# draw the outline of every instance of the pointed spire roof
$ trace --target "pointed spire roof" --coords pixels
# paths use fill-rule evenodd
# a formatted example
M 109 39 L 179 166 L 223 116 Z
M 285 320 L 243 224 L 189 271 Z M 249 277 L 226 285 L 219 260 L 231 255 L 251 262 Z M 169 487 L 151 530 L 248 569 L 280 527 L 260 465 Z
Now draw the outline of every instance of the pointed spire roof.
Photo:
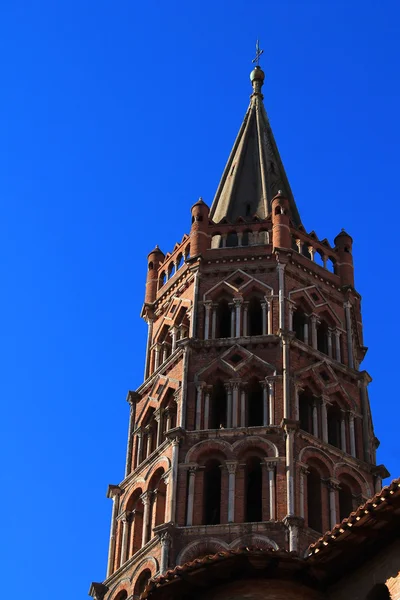
M 263 220 L 271 213 L 271 201 L 279 192 L 289 200 L 291 217 L 295 225 L 302 224 L 296 205 L 278 150 L 264 105 L 261 90 L 265 76 L 261 68 L 257 65 L 250 75 L 253 88 L 249 106 L 225 168 L 210 211 L 210 216 L 214 222 L 220 222 L 224 217 L 233 223 L 238 217 L 250 218 L 256 215 Z

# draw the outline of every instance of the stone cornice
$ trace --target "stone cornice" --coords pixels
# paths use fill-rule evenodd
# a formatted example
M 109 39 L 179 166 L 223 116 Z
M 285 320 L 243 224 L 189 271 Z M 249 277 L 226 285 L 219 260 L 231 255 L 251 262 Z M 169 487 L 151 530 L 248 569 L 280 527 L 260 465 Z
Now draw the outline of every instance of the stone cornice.
M 152 385 L 154 381 L 158 375 L 164 375 L 163 371 L 165 371 L 176 361 L 182 356 L 184 352 L 182 347 L 177 347 L 177 349 L 170 355 L 166 361 L 159 366 L 157 370 L 152 373 L 142 384 L 136 391 L 136 393 L 143 395 L 145 392 L 148 386 Z

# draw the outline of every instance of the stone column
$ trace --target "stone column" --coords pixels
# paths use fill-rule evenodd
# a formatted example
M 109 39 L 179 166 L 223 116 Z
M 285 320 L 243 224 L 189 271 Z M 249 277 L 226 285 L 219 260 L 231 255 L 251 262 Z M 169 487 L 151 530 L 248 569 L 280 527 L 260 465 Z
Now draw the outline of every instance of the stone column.
M 122 522 L 122 529 L 123 527 L 122 534 L 121 554 L 120 567 L 127 561 L 128 557 L 128 543 L 129 535 L 128 537 L 129 528 L 129 524 L 131 513 L 125 511 L 120 515 L 120 519 Z
M 330 521 L 330 528 L 332 529 L 337 524 L 336 505 L 336 496 L 339 482 L 331 478 L 328 483 L 329 487 L 329 499 Z
M 242 300 L 235 297 L 234 301 L 236 317 L 235 337 L 240 337 L 241 335 L 241 310 Z
M 317 336 L 317 319 L 316 315 L 311 315 L 311 332 L 312 342 L 312 346 L 314 349 L 318 349 Z
M 137 448 L 136 465 L 137 467 L 142 461 L 142 451 L 143 441 L 143 433 L 141 429 L 140 428 L 137 432 L 138 442 Z
M 284 284 L 284 273 L 285 265 L 278 262 L 277 269 L 278 273 L 279 291 L 279 329 L 284 330 L 285 328 L 285 301 L 284 303 L 285 298 L 284 293 L 285 293 Z
M 241 247 L 242 245 L 243 232 L 239 232 L 237 233 L 238 241 L 238 246 Z
M 172 349 L 172 352 L 174 352 L 176 348 L 177 339 L 177 335 L 178 331 L 177 327 L 172 327 L 171 330 Z
M 168 356 L 168 347 L 166 343 L 164 342 L 162 346 L 163 346 L 162 351 L 162 363 L 163 363 L 167 360 Z
M 170 489 L 169 502 L 168 521 L 175 522 L 176 504 L 177 480 L 178 464 L 179 442 L 179 437 L 177 436 L 172 439 L 172 454 L 170 478 Z
M 240 423 L 241 427 L 245 427 L 246 425 L 246 393 L 244 385 L 242 384 L 240 397 L 241 395 L 240 412 Z
M 262 302 L 261 304 L 262 314 L 262 334 L 265 335 L 267 334 L 267 304 L 266 302 Z
M 248 336 L 248 302 L 244 302 L 243 305 L 243 335 L 244 337 Z
M 350 441 L 350 452 L 351 456 L 356 457 L 356 451 L 355 434 L 355 430 L 354 421 L 355 415 L 354 413 L 350 411 L 349 414 L 349 421 Z
M 171 536 L 168 532 L 164 532 L 161 536 L 161 553 L 160 570 L 160 574 L 164 573 L 168 570 L 169 560 L 169 555 L 170 547 L 172 539 Z
M 230 303 L 229 305 L 231 309 L 231 337 L 235 337 L 235 308 L 234 303 Z
M 267 460 L 266 464 L 268 472 L 269 509 L 269 514 L 270 520 L 276 520 L 276 499 L 275 476 L 275 471 L 276 463 L 271 461 Z
M 317 400 L 318 399 L 314 398 L 313 403 L 312 413 L 313 423 L 313 435 L 317 438 L 319 434 L 318 427 L 318 411 Z
M 160 364 L 160 345 L 158 344 L 157 343 L 154 349 L 154 370 L 155 372 L 158 368 Z
M 147 316 L 148 331 L 146 349 L 145 367 L 144 378 L 146 380 L 150 373 L 150 351 L 152 339 L 153 325 L 153 319 L 148 317 Z
M 232 427 L 236 428 L 238 425 L 238 414 L 239 392 L 239 383 L 235 381 L 232 385 Z
M 282 335 L 283 364 L 283 398 L 284 418 L 290 418 L 290 401 L 289 378 L 289 341 L 286 336 L 287 335 Z
M 352 333 L 351 318 L 351 302 L 345 302 L 344 306 L 345 310 L 346 326 L 347 334 L 348 356 L 348 365 L 350 368 L 354 368 L 353 345 Z
M 309 326 L 307 322 L 305 322 L 304 325 L 304 343 L 309 344 Z
M 188 482 L 188 488 L 187 509 L 186 526 L 192 526 L 193 522 L 193 514 L 194 500 L 195 482 L 195 478 L 197 467 L 190 467 L 188 473 L 189 473 Z
M 263 391 L 263 426 L 265 427 L 269 425 L 269 387 L 268 382 L 264 380 L 263 380 L 259 382 L 262 387 Z
M 346 435 L 346 411 L 342 410 L 341 411 L 341 448 L 343 452 L 347 452 Z
M 287 515 L 291 516 L 295 514 L 294 497 L 294 445 L 295 427 L 287 424 L 285 425 L 286 439 L 286 469 L 287 491 Z
M 211 327 L 212 331 L 211 335 L 212 339 L 215 339 L 216 337 L 216 326 L 217 308 L 217 304 L 212 304 L 212 320 L 211 318 L 212 325 Z
M 267 331 L 268 335 L 271 335 L 272 333 L 272 300 L 268 300 L 267 303 L 267 326 L 268 324 Z
M 148 426 L 146 427 L 147 439 L 147 446 L 146 457 L 150 456 L 150 455 L 152 451 L 152 440 L 153 434 L 152 429 Z
M 207 388 L 204 395 L 204 429 L 208 430 L 209 426 L 209 416 L 210 396 L 210 390 Z
M 204 339 L 207 340 L 209 339 L 210 321 L 210 312 L 212 304 L 211 300 L 206 302 L 204 302 L 205 310 L 204 332 Z
M 307 476 L 309 473 L 309 471 L 306 466 L 301 466 L 300 469 L 300 491 L 299 489 L 300 495 L 300 515 L 304 520 L 306 511 L 305 508 L 305 492 L 306 480 Z
M 274 382 L 272 381 L 268 381 L 269 391 L 269 425 L 274 425 L 275 423 L 275 401 L 274 386 Z
M 335 342 L 336 360 L 339 362 L 341 362 L 341 353 L 340 336 L 341 334 L 339 330 L 337 328 L 335 331 Z
M 115 543 L 116 539 L 117 517 L 119 509 L 120 499 L 120 495 L 122 491 L 120 487 L 113 485 L 109 485 L 107 492 L 107 498 L 111 498 L 113 502 L 110 531 L 109 544 L 108 560 L 107 567 L 107 579 L 113 572 L 113 567 L 115 559 Z
M 150 521 L 149 523 L 150 515 L 150 494 L 148 491 L 143 493 L 140 497 L 144 506 L 143 515 L 143 520 L 142 543 L 142 547 L 148 542 L 150 538 L 149 531 Z
M 196 399 L 196 410 L 195 427 L 196 431 L 201 429 L 201 424 L 202 402 L 202 398 L 203 394 L 202 387 L 203 389 L 203 384 L 200 384 L 196 385 L 197 394 Z
M 226 233 L 222 234 L 221 233 L 222 244 L 222 248 L 225 248 L 226 247 L 227 235 Z
M 299 412 L 299 395 L 303 388 L 302 388 L 297 384 L 295 384 L 295 391 L 294 402 L 295 400 L 294 407 L 294 420 L 298 421 L 300 419 Z
M 226 423 L 227 428 L 231 428 L 232 426 L 232 385 L 229 383 L 224 385 L 227 392 L 227 425 Z
M 235 519 L 235 479 L 236 475 L 237 461 L 227 461 L 226 465 L 228 472 L 228 522 L 233 523 Z
M 327 408 L 328 400 L 326 397 L 322 397 L 321 411 L 322 431 L 322 438 L 325 443 L 328 443 L 328 427 L 327 412 Z
M 155 411 L 153 415 L 157 423 L 157 432 L 156 445 L 157 447 L 161 445 L 162 441 L 163 425 L 163 421 L 162 417 L 163 409 L 162 410 L 161 407 Z
M 327 339 L 328 345 L 328 355 L 331 359 L 333 355 L 332 348 L 332 330 L 330 329 L 328 329 Z
M 289 320 L 288 327 L 289 331 L 293 331 L 293 307 L 290 303 L 289 306 Z

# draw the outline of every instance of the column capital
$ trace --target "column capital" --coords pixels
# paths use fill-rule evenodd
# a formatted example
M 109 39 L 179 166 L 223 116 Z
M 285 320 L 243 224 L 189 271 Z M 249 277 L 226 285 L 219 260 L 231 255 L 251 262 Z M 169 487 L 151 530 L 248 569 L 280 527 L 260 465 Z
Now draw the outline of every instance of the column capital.
M 178 446 L 180 442 L 180 440 L 184 438 L 184 431 L 181 427 L 177 427 L 173 429 L 172 429 L 165 433 L 166 437 L 166 438 L 170 440 L 173 446 Z
M 208 301 L 203 301 L 203 305 L 205 306 L 206 310 L 210 310 L 213 304 L 213 301 L 211 300 L 206 300 Z
M 229 474 L 233 474 L 236 472 L 238 464 L 238 461 L 225 461 L 225 465 L 227 469 Z
M 275 471 L 277 464 L 277 460 L 272 460 L 269 458 L 264 458 L 263 461 L 262 466 L 264 466 L 266 467 L 268 471 Z
M 160 537 L 161 545 L 164 546 L 170 546 L 170 545 L 172 541 L 172 537 L 168 531 L 161 533 Z
M 330 478 L 325 481 L 330 489 L 336 491 L 336 490 L 340 490 L 340 481 L 334 478 Z
M 117 521 L 121 521 L 124 523 L 128 523 L 130 520 L 132 514 L 131 511 L 127 511 L 125 510 L 117 516 Z
M 287 419 L 283 418 L 285 419 L 282 419 L 281 426 L 288 435 L 294 434 L 299 428 L 299 422 L 294 420 Z
M 243 302 L 243 298 L 239 298 L 235 297 L 237 298 L 233 298 L 233 304 L 236 306 L 240 306 Z
M 144 506 L 149 505 L 150 505 L 150 500 L 151 492 L 148 490 L 146 491 L 140 495 L 140 499 L 141 499 Z
M 107 489 L 107 492 L 106 497 L 109 498 L 113 499 L 116 497 L 120 496 L 123 492 L 123 491 L 118 485 L 114 485 L 110 484 Z
M 284 272 L 286 265 L 286 264 L 278 262 L 276 267 L 278 271 L 280 271 Z

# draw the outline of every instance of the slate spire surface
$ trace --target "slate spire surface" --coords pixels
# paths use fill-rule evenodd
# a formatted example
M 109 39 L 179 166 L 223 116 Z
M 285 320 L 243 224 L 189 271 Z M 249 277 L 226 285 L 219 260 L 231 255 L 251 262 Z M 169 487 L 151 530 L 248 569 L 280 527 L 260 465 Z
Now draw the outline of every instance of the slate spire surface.
M 264 105 L 261 90 L 265 77 L 264 71 L 257 65 L 250 75 L 253 91 L 251 96 L 250 103 L 227 163 L 210 210 L 210 216 L 214 222 L 219 222 L 224 218 L 231 222 L 235 221 L 238 217 L 249 218 L 256 216 L 261 219 L 266 219 L 271 211 L 271 202 L 279 190 L 289 201 L 292 222 L 296 226 L 302 223 L 278 150 Z

